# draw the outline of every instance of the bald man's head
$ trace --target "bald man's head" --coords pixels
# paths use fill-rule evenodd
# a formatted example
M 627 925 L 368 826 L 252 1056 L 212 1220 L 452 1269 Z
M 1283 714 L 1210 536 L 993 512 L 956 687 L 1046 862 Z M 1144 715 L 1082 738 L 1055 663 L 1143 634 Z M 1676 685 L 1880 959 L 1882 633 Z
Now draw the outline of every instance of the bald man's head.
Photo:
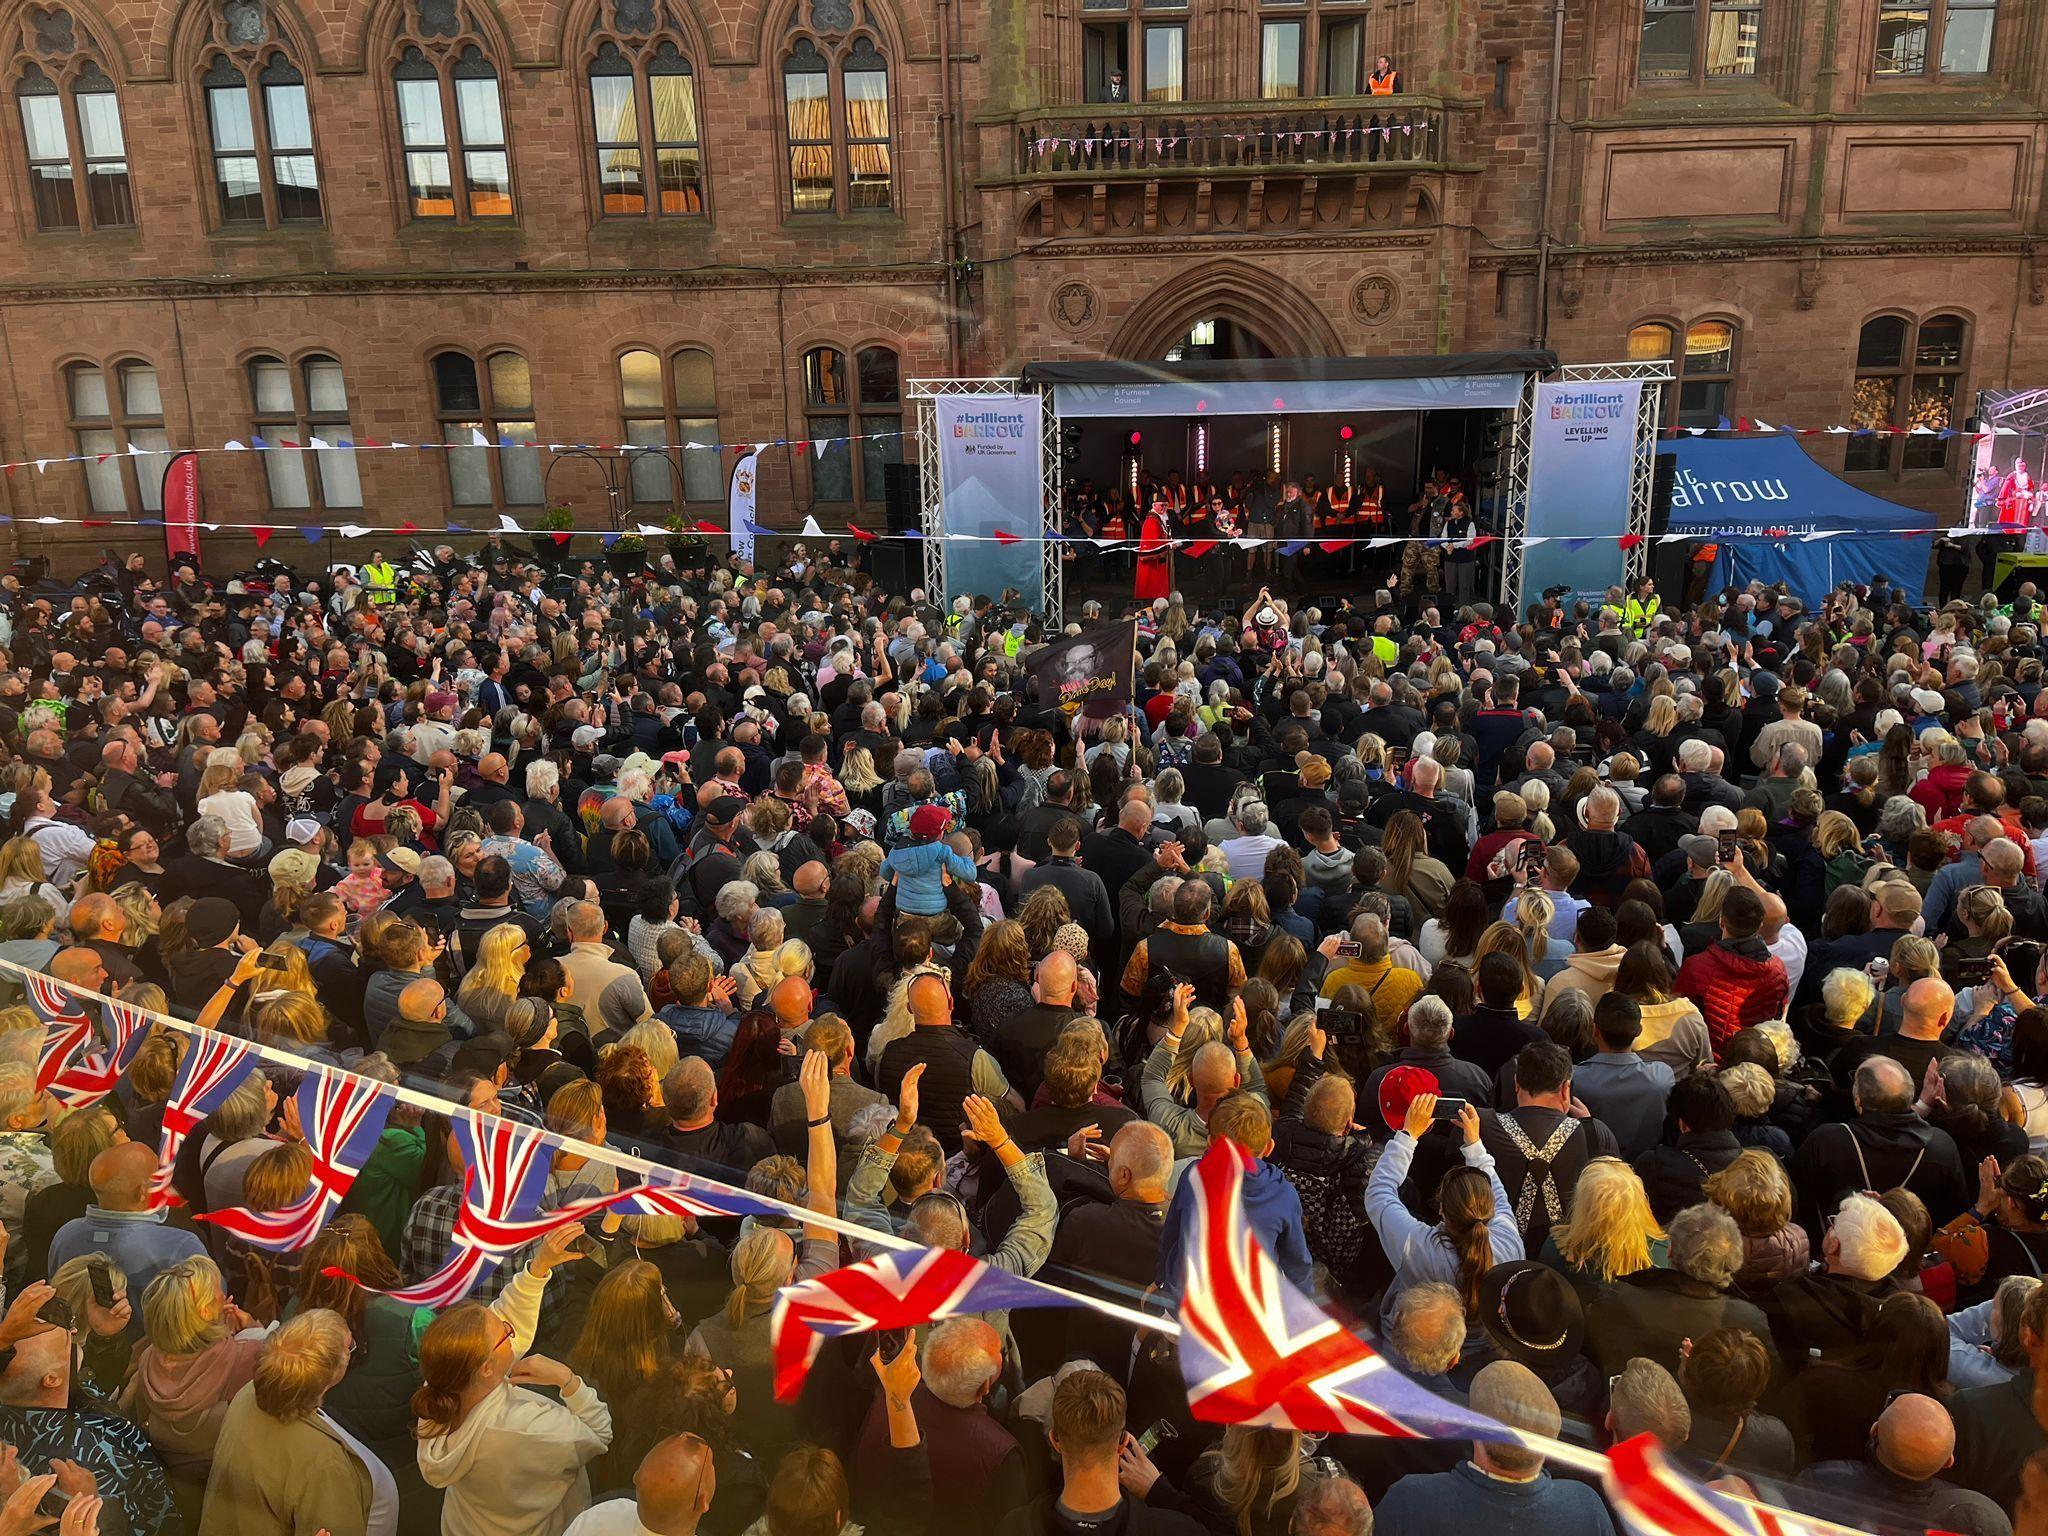
M 1955 1430 L 1949 1412 L 1937 1401 L 1923 1394 L 1909 1393 L 1896 1398 L 1876 1420 L 1876 1459 L 1895 1474 L 1917 1483 L 1934 1477 L 1954 1462 Z
M 792 877 L 791 886 L 800 898 L 823 898 L 829 885 L 830 873 L 828 866 L 821 862 L 813 860 L 799 866 Z
M 1038 962 L 1035 973 L 1039 1002 L 1049 1005 L 1066 1006 L 1071 1005 L 1077 981 L 1077 965 L 1073 955 L 1063 950 L 1053 950 Z
M 1790 917 L 1784 899 L 1775 893 L 1766 893 L 1763 898 L 1764 914 L 1758 935 L 1768 944 L 1776 941 Z
M 1112 1191 L 1121 1199 L 1157 1202 L 1166 1199 L 1167 1181 L 1174 1159 L 1173 1142 L 1163 1128 L 1152 1122 L 1139 1120 L 1127 1123 L 1117 1131 L 1110 1143 L 1108 1175 Z
M 428 1023 L 436 1019 L 445 997 L 444 988 L 438 980 L 424 978 L 412 982 L 403 987 L 398 995 L 397 1004 L 400 1018 L 413 1023 Z
M 144 1210 L 158 1163 L 156 1149 L 140 1142 L 124 1142 L 111 1147 L 94 1158 L 87 1172 L 96 1202 L 102 1209 L 129 1212 Z
M 500 784 L 506 783 L 509 778 L 510 764 L 503 754 L 493 752 L 485 755 L 478 762 L 478 773 L 481 778 L 487 781 Z
M 639 1522 L 658 1536 L 679 1536 L 693 1530 L 712 1502 L 717 1484 L 711 1447 L 694 1433 L 679 1433 L 657 1443 L 644 1457 L 633 1478 Z
M 56 979 L 97 991 L 105 978 L 104 962 L 97 951 L 83 946 L 63 949 L 49 961 L 50 972 Z
M 795 1029 L 808 1022 L 813 999 L 812 988 L 803 978 L 792 976 L 779 981 L 769 994 L 769 1005 L 780 1027 L 785 1030 Z
M 949 988 L 940 976 L 927 972 L 917 975 L 911 982 L 906 994 L 906 1001 L 914 1024 L 918 1027 L 948 1027 L 952 1021 L 952 1002 Z
M 1923 1040 L 1936 1040 L 1940 1038 L 1954 1011 L 1955 995 L 1951 986 L 1937 976 L 1928 976 L 1912 983 L 1904 994 L 1901 1033 L 1911 1038 Z

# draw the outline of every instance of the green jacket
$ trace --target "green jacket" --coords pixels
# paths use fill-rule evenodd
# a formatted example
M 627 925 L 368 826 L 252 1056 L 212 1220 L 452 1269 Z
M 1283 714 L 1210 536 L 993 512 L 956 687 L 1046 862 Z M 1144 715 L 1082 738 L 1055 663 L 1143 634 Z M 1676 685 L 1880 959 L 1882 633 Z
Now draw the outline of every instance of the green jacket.
M 386 1126 L 366 1164 L 341 1204 L 341 1213 L 362 1213 L 378 1231 L 388 1257 L 397 1262 L 408 1213 L 418 1195 L 426 1154 L 425 1134 L 421 1127 Z

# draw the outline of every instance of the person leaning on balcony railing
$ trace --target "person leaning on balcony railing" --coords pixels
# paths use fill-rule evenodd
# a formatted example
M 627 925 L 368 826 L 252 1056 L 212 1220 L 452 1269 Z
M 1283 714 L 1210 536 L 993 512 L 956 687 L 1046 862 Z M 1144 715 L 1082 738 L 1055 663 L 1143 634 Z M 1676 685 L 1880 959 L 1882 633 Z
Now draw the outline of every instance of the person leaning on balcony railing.
M 1369 94 L 1377 96 L 1399 94 L 1401 88 L 1399 73 L 1388 56 L 1382 55 L 1377 57 L 1367 82 Z

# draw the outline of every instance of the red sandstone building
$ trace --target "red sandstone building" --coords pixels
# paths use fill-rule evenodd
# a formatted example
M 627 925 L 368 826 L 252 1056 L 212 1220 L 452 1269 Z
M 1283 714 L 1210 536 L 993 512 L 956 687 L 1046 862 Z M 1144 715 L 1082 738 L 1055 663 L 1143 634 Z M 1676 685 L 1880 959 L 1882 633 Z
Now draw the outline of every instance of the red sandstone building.
M 11 107 L 1 119 L 0 458 L 108 456 L 6 477 L 17 542 L 50 553 L 155 536 L 76 525 L 154 511 L 161 449 L 235 442 L 447 442 L 450 452 L 210 454 L 203 463 L 204 516 L 229 524 L 485 525 L 565 501 L 599 527 L 608 501 L 599 466 L 545 445 L 851 438 L 820 455 L 770 449 L 760 475 L 764 522 L 876 523 L 910 378 L 1001 374 L 1053 358 L 1424 353 L 1548 345 L 1569 361 L 1675 357 L 1672 421 L 1961 425 L 1975 390 L 2048 383 L 2048 9 L 2038 0 L 1591 0 L 1574 6 L 1406 0 L 299 0 L 28 0 L 0 21 Z M 1959 504 L 1962 446 L 1930 437 L 1816 438 L 1814 452 L 1878 493 L 1945 509 Z M 618 501 L 637 518 L 719 516 L 725 465 L 704 451 L 613 468 Z M 1399 69 L 1398 94 L 1367 94 L 1380 55 Z M 534 448 L 476 449 L 474 433 Z

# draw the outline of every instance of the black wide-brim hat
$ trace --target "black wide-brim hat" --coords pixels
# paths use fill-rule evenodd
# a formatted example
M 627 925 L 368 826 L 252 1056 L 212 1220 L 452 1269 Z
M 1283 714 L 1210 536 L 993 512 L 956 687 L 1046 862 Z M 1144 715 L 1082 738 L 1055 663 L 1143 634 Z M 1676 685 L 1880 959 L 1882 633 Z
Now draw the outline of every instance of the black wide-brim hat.
M 1524 1260 L 1494 1266 L 1482 1277 L 1478 1313 L 1486 1333 L 1500 1356 L 1536 1368 L 1569 1360 L 1580 1354 L 1584 1340 L 1584 1313 L 1577 1292 L 1566 1278 L 1545 1264 Z

